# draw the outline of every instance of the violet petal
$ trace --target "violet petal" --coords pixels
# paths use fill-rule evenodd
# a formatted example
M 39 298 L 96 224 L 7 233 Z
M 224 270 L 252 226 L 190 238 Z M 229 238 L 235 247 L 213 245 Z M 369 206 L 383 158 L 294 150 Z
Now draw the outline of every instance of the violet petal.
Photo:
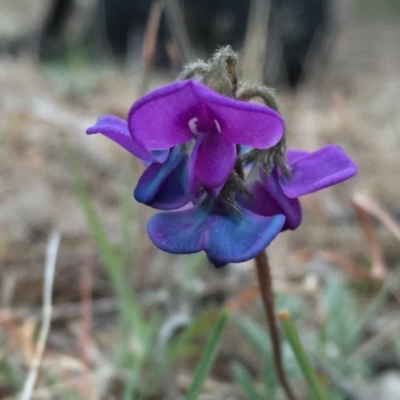
M 195 81 L 191 81 L 193 89 L 201 100 L 213 115 L 214 121 L 218 129 L 225 138 L 231 142 L 236 144 L 240 144 L 263 149 L 272 147 L 282 138 L 284 131 L 284 122 L 280 115 L 269 107 L 259 104 L 249 102 L 241 101 L 220 95 L 209 88 Z
M 194 165 L 194 177 L 207 189 L 221 188 L 233 170 L 236 158 L 236 146 L 228 141 L 221 135 L 215 132 L 211 133 L 201 134 L 196 143 L 192 154 Z
M 330 186 L 334 185 L 350 178 L 357 173 L 357 167 L 349 157 L 345 153 L 341 147 L 334 145 L 328 145 L 303 157 L 297 158 L 294 162 L 290 163 L 290 156 L 288 157 L 291 174 L 291 179 L 287 180 L 282 173 L 280 176 L 280 184 L 286 196 L 290 198 L 294 198 L 317 191 Z
M 135 140 L 146 148 L 154 150 L 163 150 L 187 142 L 193 138 L 193 133 L 189 124 L 198 121 L 198 132 L 220 131 L 223 136 L 232 143 L 248 145 L 257 148 L 269 148 L 276 144 L 283 136 L 284 128 L 283 120 L 278 113 L 266 106 L 237 100 L 220 95 L 204 85 L 192 79 L 187 81 L 179 81 L 156 90 L 139 99 L 132 107 L 128 116 L 129 129 Z
M 302 217 L 301 205 L 297 198 L 293 199 L 288 198 L 283 192 L 278 182 L 276 175 L 276 170 L 269 177 L 262 182 L 257 181 L 248 186 L 252 198 L 243 195 L 242 201 L 245 206 L 255 213 L 264 216 L 273 216 L 279 214 L 285 215 L 285 223 L 282 230 L 295 229 L 300 225 Z
M 141 160 L 153 162 L 164 162 L 168 156 L 168 151 L 165 150 L 161 151 L 150 152 L 134 141 L 131 136 L 126 121 L 116 116 L 109 115 L 105 115 L 100 117 L 94 126 L 87 128 L 86 133 L 89 134 L 93 134 L 100 133 L 110 139 Z
M 178 81 L 155 90 L 139 99 L 131 108 L 128 115 L 128 123 L 130 131 L 134 139 L 146 148 L 154 150 L 160 150 L 167 149 L 186 142 L 193 139 L 193 134 L 190 129 L 189 122 L 197 118 L 202 118 L 203 114 L 197 97 L 193 90 L 191 81 Z
M 200 195 L 201 184 L 199 180 L 196 175 L 195 167 L 201 142 L 201 137 L 200 139 L 196 141 L 191 152 L 188 163 L 188 167 L 189 187 L 191 192 L 195 197 L 199 197 Z

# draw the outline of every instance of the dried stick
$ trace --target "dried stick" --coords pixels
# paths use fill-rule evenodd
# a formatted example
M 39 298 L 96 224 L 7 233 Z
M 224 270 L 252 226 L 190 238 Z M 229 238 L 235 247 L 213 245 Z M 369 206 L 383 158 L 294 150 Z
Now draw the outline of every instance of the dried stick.
M 290 386 L 283 368 L 282 356 L 281 353 L 280 340 L 275 313 L 274 298 L 272 286 L 272 281 L 270 272 L 270 268 L 267 257 L 266 252 L 263 251 L 255 257 L 255 261 L 261 297 L 266 314 L 268 326 L 273 352 L 274 364 L 278 378 L 289 400 L 296 400 L 296 398 L 291 387 Z
M 52 310 L 52 294 L 56 262 L 60 240 L 60 234 L 57 232 L 53 232 L 50 236 L 47 244 L 44 276 L 43 295 L 42 324 L 38 339 L 35 355 L 20 398 L 22 400 L 30 400 L 32 396 L 34 388 L 37 378 L 39 369 L 43 355 L 50 327 Z
M 161 16 L 163 9 L 163 4 L 158 0 L 154 0 L 151 7 L 150 12 L 146 26 L 144 35 L 143 46 L 143 54 L 142 52 L 144 62 L 143 73 L 139 90 L 138 97 L 140 97 L 146 92 L 149 85 L 152 63 L 156 50 L 157 41 L 157 37 L 160 25 Z

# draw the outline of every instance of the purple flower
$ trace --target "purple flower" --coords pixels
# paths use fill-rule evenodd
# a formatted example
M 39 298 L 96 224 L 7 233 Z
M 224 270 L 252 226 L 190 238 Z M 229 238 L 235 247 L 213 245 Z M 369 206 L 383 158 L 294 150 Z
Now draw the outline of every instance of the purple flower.
M 204 205 L 180 211 L 158 213 L 149 220 L 148 227 L 148 234 L 155 245 L 162 250 L 175 254 L 190 254 L 204 250 L 209 260 L 217 267 L 221 267 L 230 262 L 242 262 L 251 259 L 266 248 L 282 229 L 285 219 L 283 215 L 265 216 L 258 215 L 247 209 L 241 204 L 237 204 L 238 213 L 228 209 L 214 200 Z
M 253 171 L 249 175 L 254 179 L 255 175 L 260 178 L 246 185 L 240 176 L 240 169 L 233 174 L 236 162 L 243 162 L 238 153 L 240 144 L 242 152 L 244 148 L 265 150 L 275 146 L 282 138 L 284 131 L 283 119 L 276 112 L 265 106 L 222 96 L 195 80 L 188 80 L 170 84 L 152 92 L 138 100 L 130 109 L 127 122 L 118 117 L 106 115 L 100 118 L 95 125 L 87 129 L 88 134 L 101 133 L 143 161 L 147 166 L 134 191 L 134 196 L 137 201 L 161 210 L 176 210 L 156 214 L 148 221 L 148 235 L 158 248 L 173 254 L 188 254 L 203 251 L 217 268 L 231 262 L 242 262 L 252 258 L 265 249 L 282 230 L 297 228 L 301 221 L 301 208 L 298 197 L 344 181 L 356 174 L 357 168 L 339 146 L 330 145 L 312 153 L 301 151 L 287 151 L 286 156 L 291 175 L 289 180 L 276 163 L 269 175 L 256 159 L 251 159 Z M 184 210 L 177 210 L 190 202 L 193 204 Z
M 198 192 L 200 186 L 213 190 L 217 194 L 231 173 L 237 156 L 236 149 L 236 144 L 247 145 L 255 148 L 266 149 L 272 147 L 282 138 L 284 130 L 283 121 L 279 114 L 266 106 L 237 100 L 220 95 L 202 84 L 194 80 L 179 81 L 156 90 L 138 100 L 132 107 L 128 116 L 129 129 L 135 142 L 140 144 L 144 148 L 151 150 L 165 150 L 191 141 L 196 140 L 189 162 L 189 176 L 190 186 L 193 192 Z
M 353 177 L 357 172 L 357 167 L 339 146 L 329 145 L 311 153 L 295 150 L 287 151 L 287 161 L 291 171 L 291 179 L 287 179 L 284 174 L 275 167 L 271 174 L 260 181 L 256 181 L 248 186 L 253 199 L 243 198 L 244 205 L 259 215 L 268 216 L 279 214 L 285 215 L 286 219 L 283 230 L 289 229 L 294 230 L 300 225 L 302 216 L 300 203 L 298 197 L 311 193 L 336 184 Z

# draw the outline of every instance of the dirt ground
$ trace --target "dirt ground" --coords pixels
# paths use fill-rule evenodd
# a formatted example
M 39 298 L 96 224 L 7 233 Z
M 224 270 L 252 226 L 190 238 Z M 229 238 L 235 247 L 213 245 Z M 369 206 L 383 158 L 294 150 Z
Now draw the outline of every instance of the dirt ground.
M 112 290 L 98 259 L 73 182 L 74 167 L 78 164 L 83 182 L 112 242 L 118 243 L 126 228 L 133 241 L 132 286 L 148 311 L 159 306 L 165 293 L 174 289 L 182 264 L 176 257 L 166 256 L 154 248 L 145 233 L 145 222 L 152 213 L 146 207 L 127 201 L 141 167 L 118 147 L 101 137 L 87 137 L 84 132 L 101 114 L 110 113 L 124 116 L 139 92 L 141 73 L 140 64 L 122 69 L 109 65 L 88 65 L 75 59 L 66 64 L 39 65 L 30 53 L 15 58 L 6 56 L 0 57 L 0 323 L 3 343 L 7 340 L 7 332 L 12 332 L 18 344 L 1 350 L 0 356 L 26 357 L 32 349 L 19 350 L 23 344 L 29 347 L 32 322 L 40 318 L 44 256 L 48 235 L 55 229 L 62 237 L 58 258 L 54 291 L 55 317 L 48 344 L 47 363 L 63 363 L 79 370 L 73 360 L 79 357 L 79 336 L 77 329 L 80 316 L 79 302 L 82 297 L 82 277 L 89 261 L 94 258 L 94 272 L 91 292 L 97 309 L 93 322 L 96 332 L 92 334 L 100 349 L 109 345 L 110 336 L 108 321 L 115 320 L 116 305 Z M 297 231 L 283 234 L 271 246 L 269 252 L 278 291 L 306 290 L 310 277 L 325 280 L 338 273 L 351 278 L 351 264 L 376 267 L 377 273 L 387 274 L 399 267 L 400 177 L 400 34 L 399 15 L 379 11 L 365 12 L 353 4 L 342 10 L 340 23 L 328 60 L 315 68 L 315 75 L 294 93 L 278 89 L 286 122 L 288 146 L 311 151 L 329 143 L 339 143 L 360 168 L 357 177 L 337 187 L 302 199 L 304 222 Z M 204 264 L 195 283 L 200 285 L 199 295 L 206 304 L 227 299 L 255 282 L 251 264 L 246 262 L 221 273 Z M 14 35 L 21 20 L 6 18 L 3 11 L 17 2 L 9 1 L 0 6 L 1 35 Z M 34 26 L 40 18 L 40 6 L 31 13 L 25 13 L 21 6 L 16 15 L 27 14 L 27 26 Z M 154 71 L 150 87 L 158 87 L 167 80 Z M 12 393 L 0 384 L 0 398 L 14 398 Z M 121 206 L 129 208 L 129 224 L 124 223 Z M 357 214 L 354 201 L 368 212 Z M 363 225 L 367 215 L 373 216 L 371 225 Z M 7 324 L 7 312 L 17 319 Z M 387 400 L 391 397 L 369 397 Z M 320 268 L 314 269 L 316 259 Z

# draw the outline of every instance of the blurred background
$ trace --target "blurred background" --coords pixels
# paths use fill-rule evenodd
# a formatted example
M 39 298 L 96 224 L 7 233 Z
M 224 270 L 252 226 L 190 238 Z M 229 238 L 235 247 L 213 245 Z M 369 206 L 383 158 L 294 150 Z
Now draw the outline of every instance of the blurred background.
M 279 310 L 288 308 L 329 400 L 392 400 L 400 398 L 400 245 L 400 111 L 400 0 L 167 0 L 161 2 L 146 0 L 1 0 L 0 11 L 0 399 L 16 399 L 21 394 L 29 374 L 39 373 L 30 399 L 183 399 L 220 307 L 228 303 L 231 311 L 216 361 L 198 399 L 283 399 L 275 374 L 252 262 L 237 264 L 216 271 L 201 253 L 193 256 L 171 256 L 156 249 L 146 235 L 146 222 L 154 211 L 132 200 L 132 191 L 143 167 L 122 149 L 100 136 L 87 137 L 84 130 L 103 114 L 115 114 L 125 118 L 132 103 L 143 94 L 175 79 L 183 63 L 211 56 L 218 46 L 230 44 L 240 53 L 239 75 L 242 80 L 261 81 L 277 89 L 286 126 L 288 147 L 311 151 L 331 142 L 341 145 L 360 168 L 357 177 L 337 187 L 302 198 L 304 221 L 298 230 L 281 234 L 268 248 Z M 40 334 L 43 325 L 42 300 L 46 252 L 52 231 L 60 234 L 53 289 L 51 327 L 44 341 Z M 311 399 L 288 344 L 282 343 L 286 368 L 299 399 Z M 37 369 L 37 345 L 46 344 Z

